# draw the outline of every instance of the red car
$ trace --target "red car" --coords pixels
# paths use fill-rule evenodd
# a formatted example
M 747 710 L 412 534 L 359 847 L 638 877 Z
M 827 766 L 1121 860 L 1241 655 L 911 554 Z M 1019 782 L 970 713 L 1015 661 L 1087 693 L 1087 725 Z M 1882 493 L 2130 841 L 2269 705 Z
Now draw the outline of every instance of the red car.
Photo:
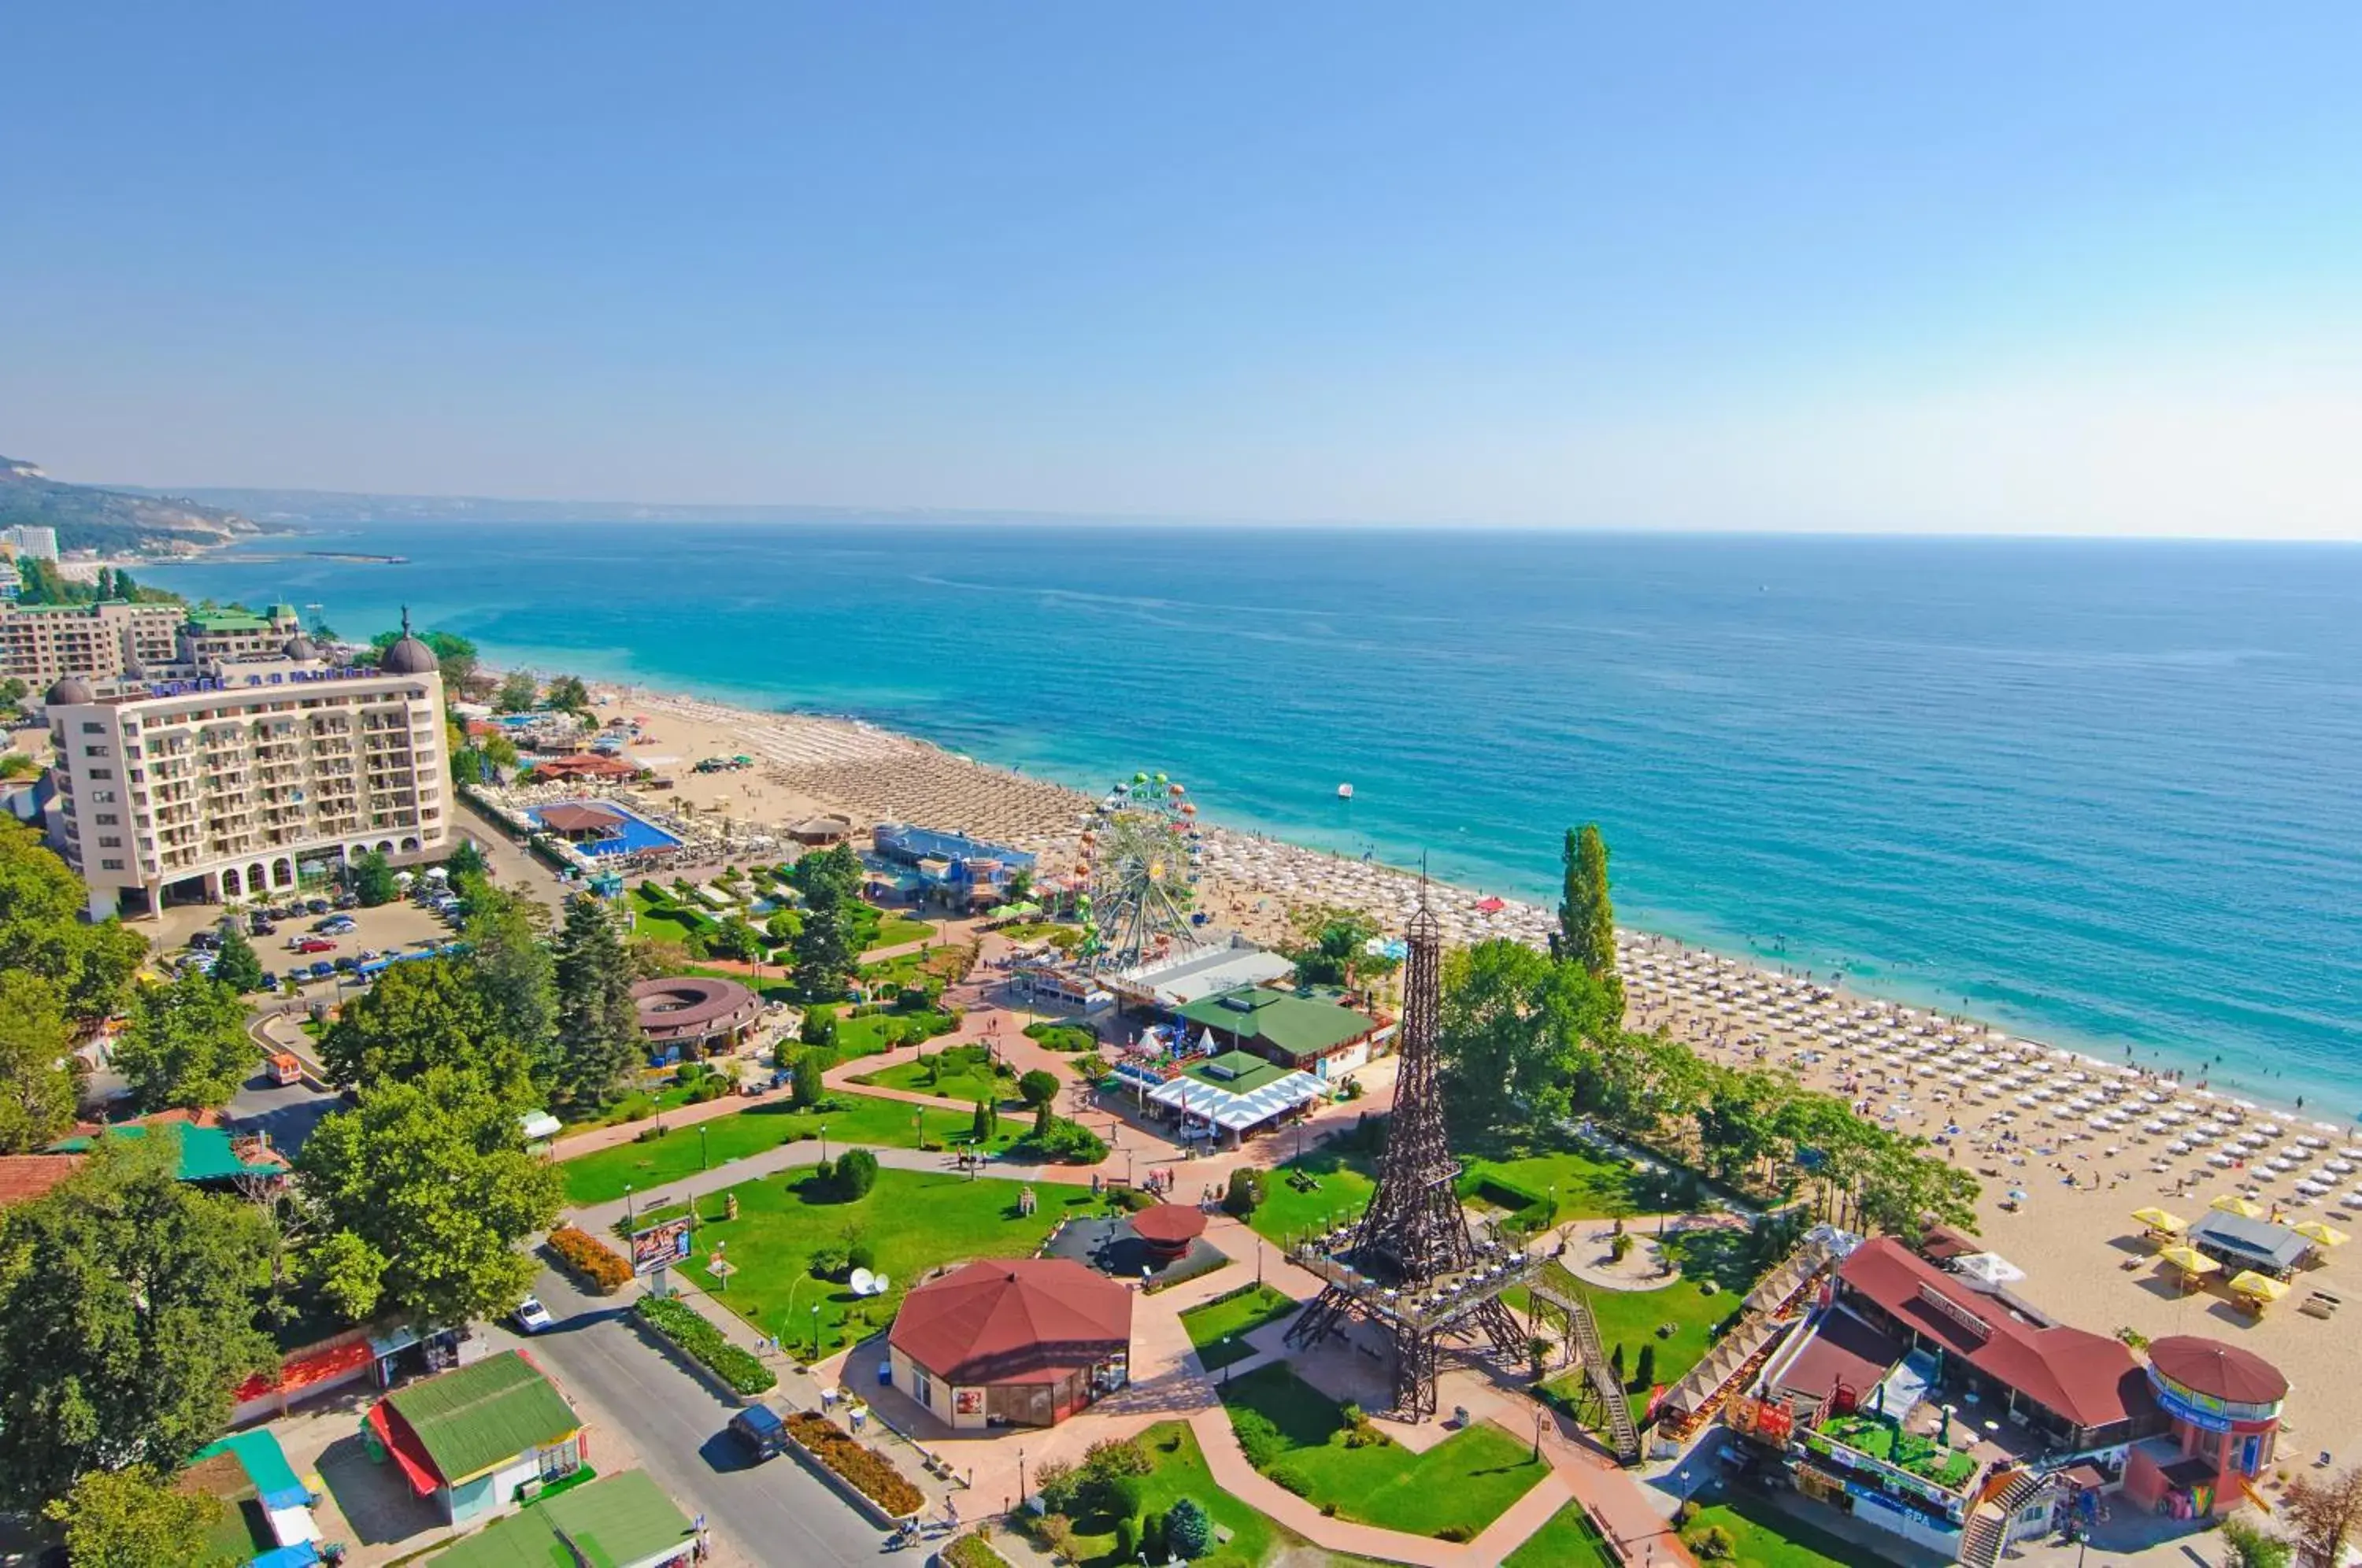
M 335 951 L 338 945 L 335 941 L 320 937 L 307 937 L 292 944 L 292 950 L 299 954 L 316 954 Z

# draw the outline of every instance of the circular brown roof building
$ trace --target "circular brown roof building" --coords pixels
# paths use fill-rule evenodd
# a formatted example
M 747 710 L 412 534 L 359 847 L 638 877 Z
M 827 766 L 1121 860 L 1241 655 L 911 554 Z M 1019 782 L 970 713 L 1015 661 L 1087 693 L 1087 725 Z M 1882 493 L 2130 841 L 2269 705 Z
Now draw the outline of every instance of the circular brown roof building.
M 2188 1392 L 2235 1405 L 2269 1406 L 2284 1399 L 2290 1385 L 2277 1368 L 2254 1353 L 2230 1343 L 2196 1336 L 2176 1335 L 2153 1341 L 2147 1349 L 2151 1366 L 2160 1376 Z
M 1132 1294 L 1129 1287 L 1066 1258 L 975 1261 L 912 1289 L 903 1301 L 888 1338 L 894 1385 L 954 1428 L 975 1429 L 995 1424 L 1049 1426 L 1128 1383 Z
M 1147 1244 L 1153 1253 L 1168 1260 L 1181 1256 L 1207 1227 L 1207 1216 L 1194 1206 L 1165 1202 L 1130 1215 L 1130 1222 L 1135 1233 Z
M 635 983 L 632 993 L 642 1037 L 652 1046 L 676 1045 L 696 1055 L 736 1045 L 762 1011 L 762 1003 L 746 986 L 727 978 L 705 977 L 670 977 Z

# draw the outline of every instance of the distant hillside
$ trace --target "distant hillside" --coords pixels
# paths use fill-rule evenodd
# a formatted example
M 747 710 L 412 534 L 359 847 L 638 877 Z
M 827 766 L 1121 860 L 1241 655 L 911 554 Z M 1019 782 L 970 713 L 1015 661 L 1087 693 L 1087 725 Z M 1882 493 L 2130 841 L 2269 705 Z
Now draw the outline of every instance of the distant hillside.
M 26 525 L 54 526 L 61 550 L 94 549 L 108 553 L 174 554 L 266 531 L 237 512 L 188 499 L 67 483 L 49 478 L 37 465 L 19 459 L 0 458 L 0 527 Z

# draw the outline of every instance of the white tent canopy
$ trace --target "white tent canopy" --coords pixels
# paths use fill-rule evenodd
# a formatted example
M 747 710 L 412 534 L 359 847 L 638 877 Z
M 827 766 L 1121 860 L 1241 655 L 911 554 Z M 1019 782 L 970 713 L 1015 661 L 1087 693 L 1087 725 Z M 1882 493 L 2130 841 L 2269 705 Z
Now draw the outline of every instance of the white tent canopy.
M 1187 1076 L 1173 1078 L 1147 1094 L 1150 1100 L 1202 1120 L 1228 1132 L 1242 1132 L 1302 1105 L 1327 1098 L 1328 1085 L 1312 1075 L 1294 1071 L 1242 1095 Z
M 1960 1256 L 1952 1264 L 1955 1271 L 1972 1283 L 1986 1289 L 1994 1289 L 2003 1285 L 2024 1280 L 2026 1276 L 2025 1271 L 1995 1253 L 1986 1252 Z

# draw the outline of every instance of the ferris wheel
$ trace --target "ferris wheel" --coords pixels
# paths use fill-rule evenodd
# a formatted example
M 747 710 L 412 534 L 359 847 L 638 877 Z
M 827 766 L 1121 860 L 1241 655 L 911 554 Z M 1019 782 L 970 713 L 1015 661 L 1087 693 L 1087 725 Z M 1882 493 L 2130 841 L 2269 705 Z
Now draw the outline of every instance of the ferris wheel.
M 1089 933 L 1081 951 L 1093 968 L 1109 972 L 1125 970 L 1187 944 L 1201 852 L 1200 833 L 1185 786 L 1161 773 L 1140 772 L 1114 786 L 1095 810 L 1081 837 L 1080 853 L 1089 881 Z

